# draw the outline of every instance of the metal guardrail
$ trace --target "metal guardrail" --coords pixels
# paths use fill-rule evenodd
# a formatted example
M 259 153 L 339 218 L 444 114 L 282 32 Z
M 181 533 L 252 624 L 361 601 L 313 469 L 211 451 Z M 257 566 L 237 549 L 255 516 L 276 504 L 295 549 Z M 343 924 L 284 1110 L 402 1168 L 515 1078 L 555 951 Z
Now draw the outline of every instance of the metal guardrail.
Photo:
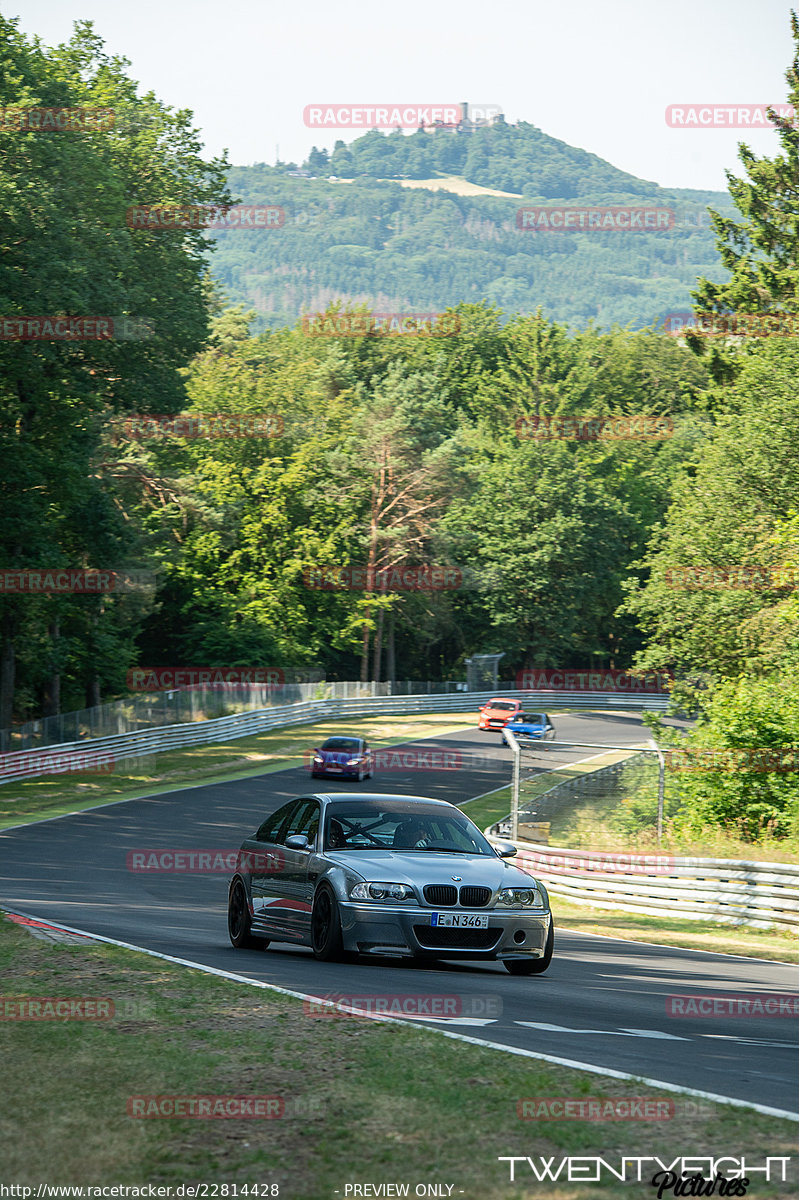
M 518 852 L 515 862 L 541 879 L 552 894 L 587 906 L 688 919 L 702 918 L 713 922 L 767 928 L 778 926 L 799 928 L 799 865 L 756 861 L 600 852 L 516 843 Z M 493 841 L 500 840 L 510 821 L 493 824 L 485 833 Z
M 124 698 L 96 706 L 29 721 L 10 729 L 0 729 L 0 754 L 116 735 L 176 724 L 215 719 L 231 714 L 319 699 L 351 699 L 380 696 L 452 693 L 466 691 L 465 683 L 456 681 L 337 681 L 325 682 L 321 677 L 308 682 L 259 683 L 247 682 L 199 682 L 189 686 L 176 685 L 138 691 Z M 223 678 L 227 672 L 221 668 L 218 674 Z M 273 672 L 263 669 L 264 676 Z
M 147 690 L 94 707 L 37 719 L 12 728 L 0 729 L 0 754 L 66 744 L 86 739 L 96 739 L 177 724 L 219 719 L 223 716 L 320 699 L 353 699 L 452 694 L 461 695 L 469 692 L 463 681 L 328 681 L 261 684 L 238 682 L 202 683 L 153 691 Z M 476 690 L 470 694 L 526 696 L 530 693 L 486 684 L 480 693 Z M 545 695 L 559 696 L 563 693 L 546 691 Z M 627 701 L 628 693 L 621 693 L 620 700 Z
M 534 692 L 505 690 L 497 692 L 457 693 L 436 695 L 382 696 L 357 699 L 325 699 L 271 707 L 210 720 L 172 725 L 28 750 L 14 751 L 0 756 L 0 784 L 70 771 L 69 759 L 101 759 L 106 763 L 194 746 L 228 741 L 278 728 L 330 719 L 345 719 L 370 716 L 441 712 L 473 712 L 483 703 L 499 695 L 550 708 L 620 709 L 638 711 L 644 708 L 664 711 L 670 702 L 668 696 L 642 693 L 637 696 L 601 693 L 548 691 Z M 88 765 L 77 769 L 89 770 Z

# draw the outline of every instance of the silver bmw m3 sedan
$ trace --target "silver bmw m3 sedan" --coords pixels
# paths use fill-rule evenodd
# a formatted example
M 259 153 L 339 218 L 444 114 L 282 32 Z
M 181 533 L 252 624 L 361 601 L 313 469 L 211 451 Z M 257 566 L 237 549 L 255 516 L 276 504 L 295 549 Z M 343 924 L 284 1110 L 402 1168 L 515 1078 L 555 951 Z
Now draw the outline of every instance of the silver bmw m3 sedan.
M 252 837 L 243 842 L 229 890 L 228 923 L 230 940 L 235 947 L 262 948 L 273 942 L 309 946 L 318 960 L 327 961 L 362 955 L 501 961 L 512 975 L 540 974 L 548 968 L 552 957 L 554 931 L 547 892 L 542 883 L 507 860 L 517 852 L 512 843 L 491 844 L 466 814 L 448 802 L 421 797 L 338 792 L 334 794 L 316 793 L 293 799 L 271 814 Z

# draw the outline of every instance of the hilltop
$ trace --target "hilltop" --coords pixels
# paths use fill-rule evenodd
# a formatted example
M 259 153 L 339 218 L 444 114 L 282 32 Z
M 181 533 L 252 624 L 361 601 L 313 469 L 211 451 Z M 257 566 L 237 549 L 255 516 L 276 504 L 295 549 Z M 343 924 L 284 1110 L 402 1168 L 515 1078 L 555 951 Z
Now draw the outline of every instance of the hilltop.
M 332 152 L 314 147 L 305 164 L 234 166 L 229 175 L 230 188 L 244 204 L 281 204 L 287 215 L 281 230 L 219 233 L 211 268 L 230 301 L 257 309 L 263 326 L 293 325 L 302 312 L 318 311 L 334 300 L 366 303 L 381 310 L 426 311 L 484 299 L 509 313 L 541 310 L 549 318 L 581 328 L 592 320 L 605 329 L 615 323 L 635 329 L 660 322 L 668 312 L 690 307 L 690 291 L 698 274 L 722 280 L 723 274 L 706 206 L 732 211 L 727 193 L 664 188 L 626 173 L 588 152 L 555 139 L 530 124 L 499 123 L 473 130 L 383 134 L 371 131 L 348 146 L 336 141 Z M 533 233 L 517 228 L 516 213 L 523 206 L 654 206 L 674 211 L 674 227 L 666 231 Z

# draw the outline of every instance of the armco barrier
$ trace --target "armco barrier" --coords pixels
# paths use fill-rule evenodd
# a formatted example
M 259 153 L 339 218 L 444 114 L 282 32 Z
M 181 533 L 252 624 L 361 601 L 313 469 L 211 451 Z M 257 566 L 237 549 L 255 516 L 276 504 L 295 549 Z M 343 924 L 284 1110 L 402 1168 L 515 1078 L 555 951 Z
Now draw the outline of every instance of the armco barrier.
M 583 905 L 657 915 L 767 928 L 778 926 L 799 927 L 799 865 L 753 861 L 589 851 L 516 843 L 519 852 L 514 862 L 542 879 L 550 893 Z M 501 840 L 502 821 L 485 831 L 492 841 Z
M 59 754 L 91 752 L 111 756 L 116 760 L 171 751 L 187 747 L 228 741 L 278 728 L 332 719 L 337 720 L 361 717 L 439 712 L 476 713 L 479 706 L 495 696 L 520 699 L 544 709 L 573 708 L 638 711 L 644 709 L 664 711 L 669 703 L 669 696 L 643 693 L 635 696 L 582 692 L 528 692 L 513 690 L 432 695 L 369 697 L 361 699 L 326 699 L 266 708 L 202 722 L 193 722 L 70 743 L 59 743 L 57 749 Z M 11 752 L 0 756 L 0 784 L 49 774 L 46 760 L 53 757 L 56 747 L 48 746 L 40 749 Z

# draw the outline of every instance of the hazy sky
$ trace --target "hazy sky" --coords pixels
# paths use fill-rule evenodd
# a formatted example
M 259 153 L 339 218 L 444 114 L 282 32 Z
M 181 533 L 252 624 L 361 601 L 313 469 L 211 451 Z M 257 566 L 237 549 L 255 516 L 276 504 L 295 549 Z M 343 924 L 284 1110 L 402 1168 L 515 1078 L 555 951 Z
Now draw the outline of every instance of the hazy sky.
M 462 0 L 459 4 L 325 0 L 284 3 L 277 0 L 3 0 L 3 15 L 19 17 L 22 29 L 51 45 L 69 38 L 75 19 L 92 20 L 108 51 L 131 59 L 130 75 L 168 105 L 192 109 L 210 155 L 228 147 L 232 163 L 274 162 L 278 144 L 281 159 L 302 161 L 314 143 L 331 149 L 336 138 L 352 141 L 353 132 L 310 130 L 302 122 L 307 104 L 428 104 L 467 101 L 501 105 L 508 121 L 526 120 L 556 138 L 587 150 L 640 177 L 667 186 L 726 189 L 724 167 L 738 171 L 737 142 L 744 140 L 759 154 L 774 154 L 778 144 L 773 131 L 668 128 L 665 116 L 667 104 L 772 104 L 786 100 L 785 73 L 792 55 L 788 5 L 774 0 Z

